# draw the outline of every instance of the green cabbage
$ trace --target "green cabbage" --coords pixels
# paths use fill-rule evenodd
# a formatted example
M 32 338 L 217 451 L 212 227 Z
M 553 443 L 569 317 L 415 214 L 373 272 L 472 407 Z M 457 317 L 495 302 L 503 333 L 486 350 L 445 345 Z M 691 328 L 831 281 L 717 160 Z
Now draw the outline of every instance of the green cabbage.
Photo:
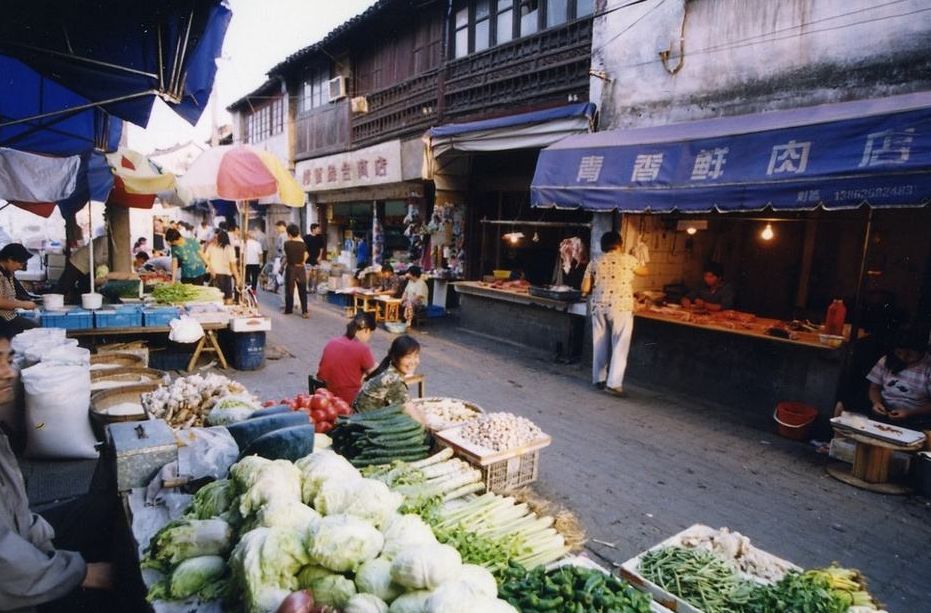
M 302 499 L 307 504 L 312 504 L 322 484 L 330 480 L 344 481 L 361 478 L 361 473 L 348 460 L 332 451 L 324 449 L 315 452 L 299 460 L 295 464 L 302 474 Z
M 220 598 L 224 593 L 227 583 L 223 578 L 226 571 L 226 562 L 221 556 L 200 556 L 185 560 L 178 565 L 166 580 L 155 584 L 149 592 L 148 598 L 150 602 L 156 600 L 182 600 L 195 596 L 202 601 L 208 601 Z
M 248 419 L 257 409 L 256 402 L 252 399 L 244 396 L 232 395 L 221 397 L 216 401 L 207 416 L 206 421 L 208 425 L 213 426 L 227 425 Z
M 327 569 L 316 565 L 310 564 L 302 568 L 297 575 L 298 586 L 302 589 L 312 589 L 313 583 L 323 578 L 339 574 Z
M 164 571 L 192 557 L 226 554 L 231 545 L 232 531 L 228 523 L 221 519 L 212 519 L 202 520 L 183 518 L 169 523 L 152 537 L 142 565 Z
M 385 602 L 390 603 L 404 591 L 403 587 L 393 582 L 390 574 L 391 564 L 389 560 L 380 557 L 366 562 L 359 567 L 355 575 L 355 582 L 359 592 L 374 595 Z
M 387 604 L 377 597 L 371 594 L 357 594 L 350 598 L 342 613 L 387 613 L 389 609 Z
M 417 589 L 433 589 L 445 582 L 456 578 L 462 567 L 461 557 L 457 550 L 450 546 L 438 544 L 429 544 L 411 546 L 400 551 L 392 562 L 391 571 L 391 577 L 397 583 L 408 588 Z
M 234 549 L 230 559 L 230 565 L 233 580 L 242 592 L 247 613 L 262 613 L 275 610 L 284 598 L 299 587 L 297 577 L 298 571 L 310 561 L 303 543 L 303 535 L 296 531 L 282 528 L 266 528 L 262 527 L 246 533 Z
M 369 521 L 377 527 L 381 527 L 393 516 L 404 500 L 403 495 L 391 491 L 385 483 L 371 479 L 330 479 L 322 484 L 314 500 L 314 508 L 324 515 L 349 514 Z
M 235 497 L 233 483 L 228 480 L 218 480 L 203 486 L 194 496 L 188 515 L 197 519 L 207 519 L 219 516 L 229 510 Z
M 360 519 L 347 515 L 334 515 L 322 518 L 309 534 L 309 550 L 311 558 L 319 565 L 337 572 L 354 571 L 366 561 L 376 558 L 382 549 L 384 540 L 382 534 L 370 524 Z
M 286 528 L 305 533 L 313 527 L 321 518 L 317 512 L 297 500 L 272 500 L 260 508 L 252 521 L 248 523 L 249 529 L 260 527 L 271 527 Z
M 472 564 L 463 564 L 462 568 L 458 577 L 459 580 L 468 584 L 474 588 L 479 593 L 490 598 L 497 598 L 498 594 L 497 587 L 497 582 L 491 572 L 484 567 Z
M 424 544 L 433 544 L 438 543 L 431 528 L 418 515 L 407 514 L 403 515 L 394 515 L 383 529 L 385 540 L 382 556 L 388 560 L 392 560 L 402 550 L 410 546 Z
M 311 589 L 316 604 L 320 604 L 329 605 L 341 609 L 348 603 L 350 598 L 356 594 L 356 588 L 352 580 L 346 578 L 338 574 L 332 574 L 332 575 L 318 579 L 312 583 Z
M 282 503 L 290 501 L 301 502 L 301 473 L 293 464 L 285 460 L 275 460 L 261 467 L 249 476 L 251 481 L 240 498 L 239 512 L 244 518 L 248 518 L 256 514 L 263 506 L 273 503 Z
M 426 590 L 420 590 L 407 593 L 399 597 L 392 602 L 389 608 L 389 613 L 426 613 L 426 604 L 433 592 Z
M 512 609 L 503 609 L 502 606 L 511 607 L 506 602 L 500 601 L 495 597 L 489 597 L 481 593 L 472 585 L 464 581 L 455 580 L 445 583 L 436 589 L 426 602 L 425 613 L 473 613 L 477 611 L 488 613 L 495 611 L 511 611 Z

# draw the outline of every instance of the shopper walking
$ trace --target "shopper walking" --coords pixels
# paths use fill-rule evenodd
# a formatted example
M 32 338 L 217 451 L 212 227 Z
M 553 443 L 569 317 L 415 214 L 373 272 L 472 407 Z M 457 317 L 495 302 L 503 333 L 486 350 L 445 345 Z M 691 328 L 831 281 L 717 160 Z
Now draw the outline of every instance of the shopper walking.
M 633 307 L 634 303 L 632 282 L 635 274 L 645 274 L 645 270 L 639 267 L 638 259 L 623 252 L 621 237 L 617 232 L 611 231 L 603 234 L 601 238 L 602 254 L 589 263 L 584 274 L 581 290 L 583 296 L 591 294 L 591 309 L 593 336 L 593 383 L 616 395 L 623 395 L 623 383 L 633 328 Z
M 234 284 L 238 282 L 237 267 L 237 262 L 234 249 L 230 243 L 229 234 L 225 231 L 221 230 L 216 233 L 213 241 L 208 244 L 204 252 L 204 257 L 211 280 L 211 284 L 221 290 L 227 303 L 232 302 Z
M 245 249 L 246 283 L 256 292 L 258 288 L 258 284 L 259 274 L 261 270 L 263 253 L 261 244 L 256 238 L 254 234 L 255 230 L 250 230 L 245 243 Z
M 285 314 L 293 313 L 295 288 L 297 289 L 303 317 L 308 319 L 307 300 L 307 289 L 305 264 L 309 256 L 305 242 L 301 237 L 299 227 L 295 224 L 288 224 L 287 229 L 288 238 L 283 245 L 285 261 Z

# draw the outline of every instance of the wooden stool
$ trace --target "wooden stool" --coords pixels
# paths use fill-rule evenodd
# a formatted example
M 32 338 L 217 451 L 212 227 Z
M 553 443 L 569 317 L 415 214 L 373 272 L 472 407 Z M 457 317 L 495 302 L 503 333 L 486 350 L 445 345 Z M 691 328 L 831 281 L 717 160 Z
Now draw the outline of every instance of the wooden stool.
M 215 353 L 222 369 L 227 369 L 228 365 L 224 354 L 217 340 L 216 335 L 214 330 L 205 330 L 204 336 L 200 339 L 190 360 L 187 367 L 188 372 L 193 371 L 202 353 Z
M 425 398 L 425 375 L 421 374 L 417 375 L 412 375 L 404 378 L 405 383 L 409 386 L 417 383 L 418 389 L 418 398 Z
M 377 306 L 381 306 L 380 320 L 377 309 L 376 312 L 376 319 L 379 321 L 396 322 L 400 321 L 401 317 L 400 311 L 401 301 L 400 299 L 379 297 L 381 298 L 377 298 Z
M 919 450 L 925 445 L 923 440 L 920 446 L 904 446 L 886 442 L 867 436 L 844 430 L 839 434 L 854 441 L 856 446 L 853 466 L 849 469 L 844 465 L 835 465 L 827 467 L 826 471 L 831 476 L 845 483 L 863 489 L 879 493 L 897 495 L 907 494 L 911 491 L 910 487 L 889 481 L 889 470 L 893 451 L 913 452 Z

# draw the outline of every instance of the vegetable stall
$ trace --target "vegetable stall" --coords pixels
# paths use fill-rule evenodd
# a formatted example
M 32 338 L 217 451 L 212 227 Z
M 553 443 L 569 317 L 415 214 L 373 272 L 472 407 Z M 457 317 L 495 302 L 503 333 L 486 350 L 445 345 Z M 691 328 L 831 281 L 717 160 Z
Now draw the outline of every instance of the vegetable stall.
M 617 576 L 584 555 L 585 532 L 572 512 L 538 496 L 527 485 L 536 479 L 540 452 L 550 440 L 531 420 L 507 412 L 488 412 L 465 400 L 430 398 L 357 415 L 325 389 L 277 401 L 261 402 L 236 382 L 197 375 L 149 391 L 142 399 L 150 416 L 160 416 L 185 443 L 150 483 L 152 468 L 137 472 L 138 458 L 122 466 L 117 448 L 117 474 L 135 471 L 135 483 L 124 492 L 151 609 L 157 612 L 332 613 L 586 612 L 617 611 L 636 613 L 679 611 L 751 613 L 778 611 L 861 613 L 880 610 L 857 573 L 832 567 L 805 571 L 753 547 L 743 535 L 695 526 L 625 564 Z M 781 608 L 781 603 L 805 603 L 803 609 Z M 535 469 L 529 473 L 518 468 L 528 462 Z

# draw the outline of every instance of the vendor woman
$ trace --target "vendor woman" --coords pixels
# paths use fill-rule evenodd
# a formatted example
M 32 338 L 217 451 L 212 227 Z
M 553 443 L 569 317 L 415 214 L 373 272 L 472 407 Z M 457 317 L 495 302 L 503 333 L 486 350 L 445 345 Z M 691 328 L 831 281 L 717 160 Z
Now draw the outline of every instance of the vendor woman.
M 709 311 L 720 311 L 734 308 L 735 294 L 733 287 L 725 281 L 723 267 L 718 262 L 710 262 L 703 268 L 703 279 L 704 287 L 691 291 L 681 302 L 684 307 L 704 308 Z
M 931 358 L 928 354 L 928 335 L 907 331 L 898 334 L 894 341 L 892 350 L 879 360 L 867 376 L 870 385 L 868 393 L 874 417 L 883 421 L 889 421 L 909 427 L 922 429 L 931 427 Z
M 420 362 L 420 344 L 409 335 L 401 335 L 393 341 L 385 358 L 363 384 L 353 404 L 353 408 L 360 413 L 392 405 L 406 403 L 409 399 L 409 390 L 404 378 L 414 374 Z
M 19 284 L 14 275 L 16 271 L 25 269 L 31 254 L 23 245 L 16 243 L 11 243 L 0 249 L 0 319 L 4 320 L 14 334 L 32 328 L 36 327 L 36 323 L 17 314 L 16 309 L 36 309 L 35 303 L 25 298 L 25 292 Z

